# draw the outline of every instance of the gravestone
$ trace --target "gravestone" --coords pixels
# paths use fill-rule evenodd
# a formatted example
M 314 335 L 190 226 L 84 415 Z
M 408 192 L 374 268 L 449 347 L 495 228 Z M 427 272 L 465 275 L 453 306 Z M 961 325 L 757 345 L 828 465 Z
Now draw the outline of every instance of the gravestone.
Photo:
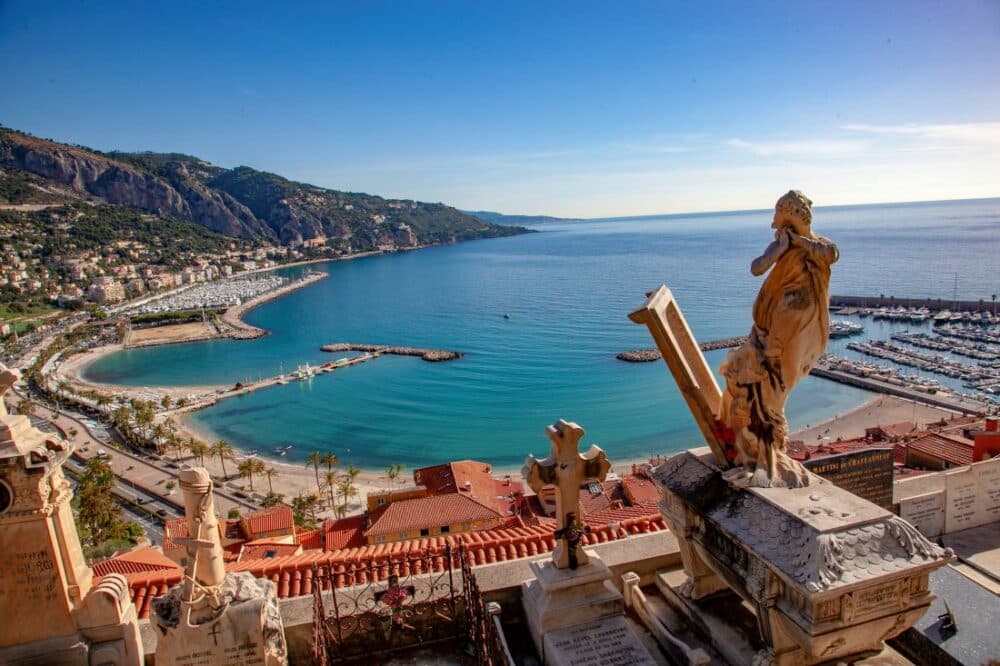
M 937 537 L 944 532 L 945 520 L 945 491 L 933 491 L 920 495 L 916 495 L 902 499 L 899 503 L 899 516 L 913 525 L 925 536 L 932 539 Z
M 18 378 L 17 373 L 0 364 L 0 554 L 0 664 L 34 665 L 99 663 L 112 665 L 141 664 L 144 658 L 136 615 L 124 577 L 115 573 L 105 577 L 95 587 L 91 568 L 86 565 L 70 504 L 73 495 L 61 467 L 73 452 L 73 445 L 56 434 L 45 433 L 34 427 L 27 416 L 8 414 L 2 398 Z
M 894 458 L 892 448 L 874 448 L 806 460 L 803 464 L 811 472 L 858 496 L 886 509 L 891 508 L 893 497 L 893 478 Z
M 1000 458 L 974 463 L 968 466 L 945 472 L 945 532 L 949 533 L 972 528 L 1000 520 Z
M 249 572 L 226 574 L 213 500 L 211 479 L 204 468 L 184 469 L 177 475 L 183 492 L 190 537 L 178 541 L 189 550 L 184 580 L 164 596 L 153 601 L 151 618 L 159 632 L 156 653 L 157 666 L 276 666 L 287 663 L 287 652 L 274 582 L 255 579 Z
M 522 472 L 529 486 L 537 492 L 547 485 L 556 486 L 558 524 L 553 536 L 560 541 L 551 558 L 528 563 L 535 577 L 522 583 L 522 603 L 535 646 L 544 663 L 559 665 L 625 663 L 643 666 L 655 663 L 625 621 L 623 596 L 613 584 L 610 569 L 593 551 L 584 551 L 584 538 L 589 529 L 583 524 L 579 498 L 580 485 L 589 480 L 603 480 L 611 466 L 602 450 L 594 445 L 583 457 L 577 452 L 584 430 L 575 423 L 559 420 L 544 431 L 551 442 L 551 455 L 541 460 L 528 455 Z M 594 634 L 600 634 L 604 639 L 595 642 Z

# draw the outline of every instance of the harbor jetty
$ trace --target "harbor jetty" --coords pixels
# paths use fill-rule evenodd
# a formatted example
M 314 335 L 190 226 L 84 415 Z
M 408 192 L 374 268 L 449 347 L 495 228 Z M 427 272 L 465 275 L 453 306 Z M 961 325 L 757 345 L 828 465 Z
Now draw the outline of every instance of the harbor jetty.
M 458 359 L 464 355 L 460 352 L 456 351 L 385 345 L 354 343 L 343 342 L 324 345 L 320 347 L 321 351 L 333 353 L 349 351 L 355 351 L 380 354 L 386 354 L 408 356 L 417 356 L 428 362 L 440 362 Z
M 830 295 L 830 306 L 832 310 L 841 311 L 844 315 L 850 312 L 843 312 L 840 308 L 854 309 L 877 308 L 927 308 L 933 311 L 949 310 L 953 312 L 980 312 L 993 311 L 996 306 L 995 299 L 964 300 L 935 298 L 899 298 L 892 296 L 846 296 Z
M 660 352 L 656 349 L 634 349 L 619 353 L 616 357 L 619 360 L 635 363 L 656 361 L 661 358 Z M 736 337 L 709 341 L 700 344 L 699 346 L 702 351 L 710 351 L 714 350 L 738 347 L 746 341 L 747 336 L 740 336 Z

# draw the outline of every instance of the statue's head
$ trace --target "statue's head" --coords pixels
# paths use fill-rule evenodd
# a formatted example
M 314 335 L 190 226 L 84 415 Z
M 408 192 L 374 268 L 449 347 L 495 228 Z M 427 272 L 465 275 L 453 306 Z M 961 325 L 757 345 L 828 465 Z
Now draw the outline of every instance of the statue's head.
M 811 236 L 811 223 L 812 215 L 811 210 L 812 202 L 799 191 L 791 190 L 778 200 L 775 206 L 775 213 L 772 228 L 777 229 L 789 228 L 796 233 L 803 236 Z

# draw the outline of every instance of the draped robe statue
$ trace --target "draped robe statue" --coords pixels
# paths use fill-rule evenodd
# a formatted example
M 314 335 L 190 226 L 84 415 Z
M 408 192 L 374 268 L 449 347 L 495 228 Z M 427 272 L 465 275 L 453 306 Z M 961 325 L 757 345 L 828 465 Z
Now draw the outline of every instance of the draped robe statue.
M 736 449 L 736 468 L 726 475 L 733 481 L 759 487 L 808 485 L 809 477 L 804 468 L 785 453 L 788 430 L 784 409 L 788 394 L 797 382 L 808 373 L 825 349 L 829 336 L 829 290 L 830 268 L 840 255 L 832 242 L 811 232 L 812 202 L 798 191 L 790 191 L 777 201 L 774 218 L 775 240 L 750 266 L 754 276 L 770 271 L 759 292 L 753 308 L 753 326 L 746 342 L 729 353 L 720 370 L 726 381 L 718 417 L 726 435 Z

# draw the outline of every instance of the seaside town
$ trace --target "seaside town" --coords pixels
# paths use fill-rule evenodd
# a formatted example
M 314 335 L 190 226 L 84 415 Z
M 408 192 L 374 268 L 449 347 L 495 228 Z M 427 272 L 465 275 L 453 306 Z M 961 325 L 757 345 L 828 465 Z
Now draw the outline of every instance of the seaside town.
M 0 95 L 0 619 L 0 666 L 1000 666 L 1000 170 L 1000 69 L 995 56 L 999 9 L 991 3 L 576 4 L 540 3 L 179 3 L 159 12 L 150 4 L 0 2 L 0 53 L 8 95 Z

